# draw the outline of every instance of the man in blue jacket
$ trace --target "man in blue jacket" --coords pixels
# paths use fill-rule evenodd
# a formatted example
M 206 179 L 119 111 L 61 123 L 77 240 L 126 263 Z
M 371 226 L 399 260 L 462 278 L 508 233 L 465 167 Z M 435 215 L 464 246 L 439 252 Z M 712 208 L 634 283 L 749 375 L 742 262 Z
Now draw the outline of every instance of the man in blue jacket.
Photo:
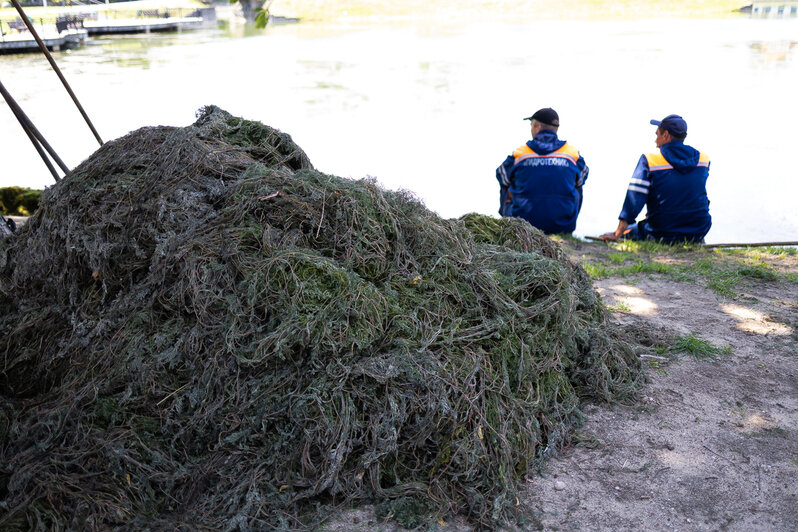
M 515 150 L 495 172 L 500 185 L 500 214 L 506 217 L 510 216 L 522 218 L 546 233 L 570 233 L 574 231 L 583 200 L 582 188 L 588 176 L 589 169 L 577 149 L 557 136 L 559 121 L 558 113 L 550 108 L 544 108 L 527 118 L 531 123 L 532 140 Z
M 622 237 L 635 240 L 654 240 L 668 243 L 681 242 L 702 242 L 711 225 L 706 187 L 710 163 L 707 155 L 683 143 L 687 133 L 687 124 L 680 115 L 668 115 L 662 121 L 651 120 L 650 124 L 658 126 L 655 139 L 658 151 L 642 155 L 633 174 L 620 215 L 617 230 L 606 233 L 600 237 L 605 240 L 616 241 Z M 649 209 L 644 219 L 635 223 L 636 218 L 646 204 Z

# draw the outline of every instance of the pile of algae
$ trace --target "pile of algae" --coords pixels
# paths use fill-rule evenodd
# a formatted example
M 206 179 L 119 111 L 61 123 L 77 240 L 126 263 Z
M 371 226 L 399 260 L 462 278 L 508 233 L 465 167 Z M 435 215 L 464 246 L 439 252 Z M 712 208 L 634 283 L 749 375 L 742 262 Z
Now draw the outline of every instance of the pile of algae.
M 196 124 L 185 128 L 143 128 L 106 145 L 43 195 L 41 206 L 18 233 L 0 239 L 0 529 L 292 529 L 317 526 L 332 505 L 374 501 L 406 525 L 459 512 L 478 528 L 492 528 L 524 519 L 516 498 L 524 480 L 552 450 L 563 444 L 579 420 L 579 402 L 586 398 L 629 399 L 642 378 L 637 356 L 610 322 L 583 269 L 570 263 L 558 246 L 523 221 L 468 215 L 458 220 L 443 220 L 406 192 L 385 191 L 372 181 L 342 179 L 314 170 L 304 152 L 286 134 L 211 107 L 201 109 Z

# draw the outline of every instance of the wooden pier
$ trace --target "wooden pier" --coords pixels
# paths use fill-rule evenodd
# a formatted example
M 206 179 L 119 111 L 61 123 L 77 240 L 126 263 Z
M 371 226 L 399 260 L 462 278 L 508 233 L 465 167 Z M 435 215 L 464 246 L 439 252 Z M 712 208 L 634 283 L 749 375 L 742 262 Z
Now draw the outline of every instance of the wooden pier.
M 749 13 L 751 17 L 760 18 L 787 18 L 798 17 L 798 1 L 794 0 L 757 0 L 752 3 L 738 10 L 744 13 Z
M 69 29 L 58 31 L 55 25 L 49 26 L 33 26 L 48 49 L 55 51 L 59 51 L 64 49 L 83 45 L 87 39 L 88 33 L 85 29 Z M 9 33 L 0 34 L 0 52 L 5 52 L 9 53 L 35 51 L 39 49 L 38 45 L 31 33 L 27 32 Z
M 91 35 L 145 33 L 164 31 L 178 31 L 189 28 L 202 27 L 205 23 L 203 17 L 170 17 L 168 18 L 145 18 L 86 20 L 84 22 L 84 29 Z
M 38 19 L 31 19 L 34 28 L 48 49 L 55 51 L 84 44 L 89 35 L 127 34 L 178 31 L 216 25 L 217 19 L 214 7 L 194 8 L 123 9 L 101 10 L 55 16 Z M 0 53 L 14 53 L 38 50 L 38 45 L 23 21 L 18 18 L 14 20 L 0 20 Z

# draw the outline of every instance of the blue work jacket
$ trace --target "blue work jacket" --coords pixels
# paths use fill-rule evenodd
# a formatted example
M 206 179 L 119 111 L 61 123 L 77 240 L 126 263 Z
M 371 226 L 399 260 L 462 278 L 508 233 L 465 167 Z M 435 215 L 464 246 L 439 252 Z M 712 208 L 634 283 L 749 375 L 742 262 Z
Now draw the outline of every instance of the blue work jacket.
M 706 190 L 710 161 L 707 155 L 679 141 L 674 141 L 662 146 L 658 151 L 642 155 L 633 174 L 619 218 L 632 224 L 646 204 L 648 210 L 644 221 L 652 238 L 665 241 L 701 241 L 711 227 L 711 217 L 709 213 L 709 201 Z
M 576 148 L 565 141 L 558 139 L 556 132 L 544 129 L 532 140 L 515 150 L 495 172 L 500 185 L 500 215 L 520 217 L 546 233 L 569 233 L 574 231 L 583 198 L 582 187 L 587 178 L 589 170 L 584 159 Z

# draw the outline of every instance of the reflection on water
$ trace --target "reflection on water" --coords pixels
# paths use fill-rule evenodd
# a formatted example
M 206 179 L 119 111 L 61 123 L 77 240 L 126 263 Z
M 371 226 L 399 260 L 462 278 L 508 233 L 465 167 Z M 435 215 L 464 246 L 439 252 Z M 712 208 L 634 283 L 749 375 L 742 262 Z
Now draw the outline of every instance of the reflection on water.
M 321 171 L 348 177 L 376 176 L 385 186 L 410 190 L 443 216 L 452 217 L 473 211 L 494 215 L 498 202 L 494 168 L 530 134 L 523 117 L 543 106 L 556 107 L 562 119 L 561 136 L 578 146 L 591 168 L 576 234 L 598 234 L 614 228 L 632 170 L 641 153 L 653 149 L 654 132 L 648 121 L 674 112 L 684 115 L 690 127 L 688 142 L 712 156 L 709 189 L 714 224 L 707 241 L 795 240 L 798 236 L 798 209 L 793 208 L 798 185 L 794 169 L 783 161 L 796 145 L 798 66 L 794 60 L 798 20 L 761 20 L 738 17 L 719 20 L 575 21 L 558 20 L 499 23 L 450 24 L 444 29 L 414 22 L 349 27 L 300 24 L 259 30 L 241 25 L 180 33 L 98 38 L 88 46 L 55 57 L 104 139 L 113 139 L 141 126 L 188 125 L 199 107 L 213 103 L 237 115 L 261 121 L 291 134 Z M 69 166 L 75 166 L 98 146 L 43 57 L 36 55 L 0 56 L 0 78 Z M 47 186 L 52 180 L 5 104 L 0 102 L 0 185 Z
M 761 63 L 775 63 L 792 61 L 793 57 L 793 52 L 798 46 L 798 42 L 782 40 L 778 41 L 774 41 L 754 42 L 750 44 L 751 49 L 754 53 L 754 58 Z
M 122 68 L 127 67 L 144 69 L 148 69 L 151 64 L 147 51 L 154 43 L 147 43 L 138 38 L 133 38 L 129 37 L 105 39 L 92 42 L 96 53 L 84 56 L 86 63 L 111 63 L 116 66 Z

